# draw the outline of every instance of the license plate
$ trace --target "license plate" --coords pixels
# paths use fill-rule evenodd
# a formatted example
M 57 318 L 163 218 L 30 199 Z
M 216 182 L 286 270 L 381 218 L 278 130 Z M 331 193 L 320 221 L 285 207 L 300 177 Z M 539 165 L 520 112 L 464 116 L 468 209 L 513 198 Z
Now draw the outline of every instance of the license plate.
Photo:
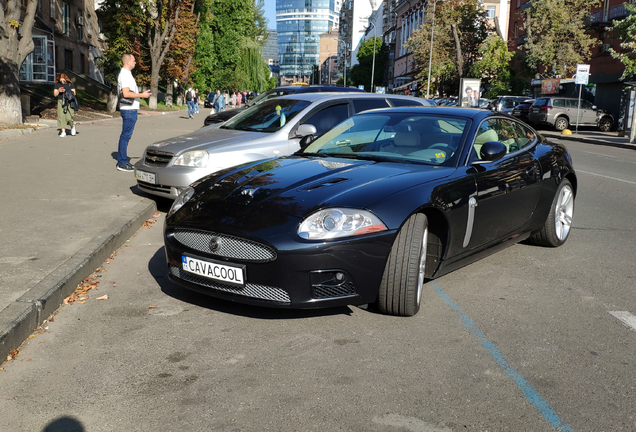
M 537 108 L 533 108 L 532 111 L 534 113 L 538 113 L 540 110 Z
M 231 285 L 243 287 L 245 283 L 245 266 L 231 266 L 212 261 L 206 261 L 190 257 L 191 256 L 182 255 L 182 267 L 184 271 Z
M 156 184 L 156 177 L 155 173 L 151 173 L 143 171 L 137 170 L 135 170 L 136 179 L 140 181 L 141 181 L 152 184 Z

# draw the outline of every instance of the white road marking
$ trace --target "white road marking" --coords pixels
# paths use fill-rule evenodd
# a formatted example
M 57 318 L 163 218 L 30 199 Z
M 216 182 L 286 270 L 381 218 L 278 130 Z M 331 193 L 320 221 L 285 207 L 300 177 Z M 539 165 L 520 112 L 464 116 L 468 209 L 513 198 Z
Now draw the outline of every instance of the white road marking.
M 633 329 L 632 330 L 636 331 L 636 316 L 635 316 L 630 313 L 626 311 L 609 311 L 609 313 L 618 319 L 629 328 Z
M 581 173 L 587 174 L 604 178 L 618 181 L 623 182 L 634 185 L 636 185 L 636 182 L 631 181 L 612 177 L 598 174 L 579 170 L 576 170 L 576 172 Z

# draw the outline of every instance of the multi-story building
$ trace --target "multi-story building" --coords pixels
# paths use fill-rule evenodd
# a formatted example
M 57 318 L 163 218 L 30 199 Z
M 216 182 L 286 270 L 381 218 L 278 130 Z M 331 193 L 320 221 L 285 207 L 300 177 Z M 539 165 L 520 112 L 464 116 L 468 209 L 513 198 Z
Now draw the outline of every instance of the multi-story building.
M 375 25 L 375 20 L 370 20 L 373 14 L 379 9 L 382 4 L 382 0 L 345 0 L 340 13 L 339 39 L 341 43 L 339 47 L 338 56 L 341 68 L 347 68 L 347 70 L 358 63 L 357 56 L 357 52 L 361 41 L 365 39 L 372 21 Z M 376 33 L 382 34 L 381 27 Z M 342 69 L 341 73 L 345 73 Z
M 320 64 L 320 35 L 329 31 L 331 27 L 337 27 L 339 22 L 339 14 L 342 0 L 277 0 L 276 13 L 276 28 L 277 28 L 280 65 L 281 84 L 288 84 L 299 81 L 308 82 L 314 70 L 314 66 Z
M 320 35 L 320 53 L 319 57 L 320 65 L 320 84 L 330 84 L 335 83 L 340 76 L 335 68 L 338 64 L 337 60 L 338 46 L 338 29 L 331 28 L 329 31 Z M 332 60 L 335 55 L 336 61 Z
M 591 24 L 591 35 L 600 41 L 598 47 L 594 48 L 590 59 L 584 61 L 590 65 L 590 73 L 587 85 L 582 88 L 582 97 L 600 108 L 610 111 L 619 121 L 615 126 L 622 129 L 626 103 L 626 86 L 620 79 L 624 70 L 624 66 L 618 59 L 614 59 L 608 51 L 610 47 L 620 52 L 618 34 L 610 30 L 614 20 L 620 20 L 630 15 L 623 0 L 604 0 L 602 5 L 592 9 Z M 513 0 L 510 8 L 508 37 L 511 50 L 522 51 L 527 39 L 527 35 L 524 29 L 524 11 L 532 6 L 531 0 Z M 550 77 L 554 80 L 558 80 L 558 85 L 550 86 L 550 91 L 555 91 L 559 94 L 578 97 L 578 91 L 574 77 L 576 70 L 567 71 L 567 76 Z M 533 96 L 540 96 L 549 86 L 542 86 L 544 80 L 541 77 L 543 69 L 534 71 L 535 75 L 531 82 L 531 89 Z
M 267 64 L 270 71 L 270 77 L 275 75 L 278 76 L 280 72 L 278 49 L 277 34 L 275 30 L 268 29 L 268 37 L 267 41 L 263 47 L 262 52 L 263 57 Z
M 66 71 L 86 75 L 98 81 L 103 83 L 104 77 L 97 65 L 97 60 L 105 43 L 100 36 L 98 20 L 95 13 L 97 3 L 91 0 L 39 0 L 38 4 L 32 36 L 35 45 L 34 50 L 26 59 L 20 67 L 20 80 L 24 83 L 52 83 L 59 72 Z M 23 8 L 26 8 L 26 0 L 22 0 Z

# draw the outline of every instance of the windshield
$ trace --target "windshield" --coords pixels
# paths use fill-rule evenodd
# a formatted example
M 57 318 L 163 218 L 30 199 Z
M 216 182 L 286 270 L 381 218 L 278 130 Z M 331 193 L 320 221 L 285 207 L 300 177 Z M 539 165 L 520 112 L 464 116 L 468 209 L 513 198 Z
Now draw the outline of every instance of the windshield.
M 379 113 L 351 117 L 333 128 L 308 146 L 302 153 L 326 156 L 381 160 L 392 160 L 398 162 L 418 162 L 435 165 L 451 166 L 455 164 L 463 137 L 468 128 L 469 120 L 462 118 L 429 114 Z
M 251 107 L 225 122 L 221 128 L 228 129 L 240 130 L 271 133 L 276 132 L 284 126 L 300 112 L 305 108 L 310 105 L 310 102 L 290 99 L 286 99 L 280 100 L 276 99 L 272 99 Z
M 295 93 L 295 92 L 289 89 L 277 89 L 275 88 L 262 93 L 247 103 L 246 106 L 249 107 L 259 104 L 267 100 L 288 94 Z

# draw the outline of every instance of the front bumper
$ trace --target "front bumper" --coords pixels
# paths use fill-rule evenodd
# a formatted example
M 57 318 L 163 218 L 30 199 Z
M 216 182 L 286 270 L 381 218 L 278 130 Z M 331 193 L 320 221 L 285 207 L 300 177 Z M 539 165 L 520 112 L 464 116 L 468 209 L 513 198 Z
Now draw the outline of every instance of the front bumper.
M 138 188 L 144 192 L 158 196 L 174 199 L 180 194 L 183 189 L 187 188 L 190 184 L 212 172 L 208 169 L 177 166 L 171 166 L 172 160 L 166 167 L 156 167 L 145 164 L 143 158 L 134 165 Z M 154 174 L 154 183 L 141 180 L 139 172 Z
M 215 297 L 247 304 L 275 307 L 294 308 L 318 308 L 349 305 L 360 305 L 376 301 L 386 261 L 395 238 L 396 232 L 389 232 L 338 241 L 324 242 L 306 241 L 295 235 L 299 220 L 287 218 L 287 222 L 282 225 L 267 227 L 263 226 L 259 231 L 267 232 L 267 238 L 274 239 L 271 243 L 264 238 L 237 231 L 228 232 L 217 229 L 213 231 L 176 226 L 167 223 L 164 233 L 165 247 L 170 280 L 183 287 Z M 238 286 L 184 271 L 183 254 L 196 259 L 236 267 L 244 266 L 245 284 Z M 252 211 L 252 226 L 263 224 L 259 221 L 272 220 L 262 211 Z M 254 245 L 271 252 L 269 256 L 252 256 L 245 250 L 252 250 Z M 217 245 L 221 243 L 229 245 L 223 251 L 211 252 L 209 244 Z M 232 256 L 236 253 L 227 251 L 240 251 L 241 257 Z

